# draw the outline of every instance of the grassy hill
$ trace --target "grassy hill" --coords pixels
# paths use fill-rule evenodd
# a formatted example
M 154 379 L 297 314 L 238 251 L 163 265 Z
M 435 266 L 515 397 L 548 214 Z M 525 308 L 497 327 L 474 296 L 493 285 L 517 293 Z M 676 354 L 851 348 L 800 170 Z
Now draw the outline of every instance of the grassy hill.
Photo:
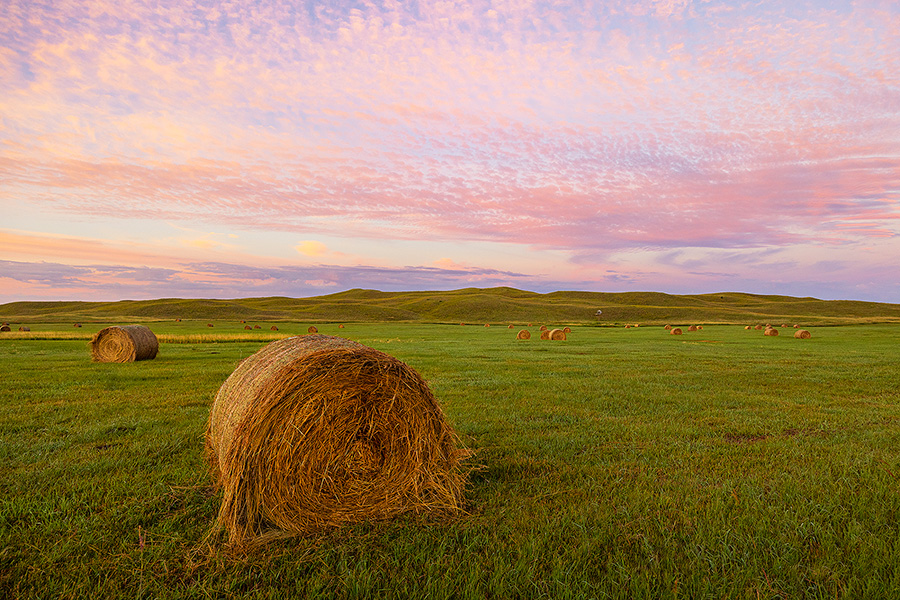
M 736 323 L 777 322 L 822 325 L 900 322 L 900 304 L 853 301 L 826 301 L 817 299 L 729 292 L 712 294 L 674 295 L 656 292 L 635 292 L 615 293 L 564 291 L 542 294 L 505 287 L 483 289 L 471 288 L 449 291 L 386 292 L 358 289 L 312 298 L 269 297 L 228 300 L 206 299 L 168 299 L 109 302 L 16 302 L 0 305 L 0 320 L 18 323 L 126 320 L 140 322 L 181 319 L 190 320 L 248 320 L 326 322 L 523 323 L 553 323 L 613 325 L 624 323 L 658 324 L 671 323 Z

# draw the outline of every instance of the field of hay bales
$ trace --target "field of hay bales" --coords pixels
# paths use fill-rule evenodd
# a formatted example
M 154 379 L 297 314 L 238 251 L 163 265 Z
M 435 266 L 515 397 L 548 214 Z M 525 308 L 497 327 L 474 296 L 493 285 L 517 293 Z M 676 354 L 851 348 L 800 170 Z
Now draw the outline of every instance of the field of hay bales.
M 900 569 L 895 558 L 900 542 L 900 326 L 892 324 L 818 327 L 802 322 L 812 337 L 769 336 L 741 325 L 710 325 L 688 332 L 691 320 L 666 319 L 685 331 L 674 337 L 662 327 L 619 328 L 572 325 L 564 341 L 541 340 L 536 319 L 529 340 L 516 340 L 519 329 L 456 324 L 317 322 L 319 334 L 344 336 L 402 360 L 424 377 L 464 445 L 473 452 L 463 514 L 422 513 L 322 530 L 314 535 L 274 542 L 245 556 L 207 538 L 222 502 L 204 462 L 204 435 L 213 397 L 238 364 L 271 341 L 306 333 L 310 322 L 251 320 L 262 329 L 247 331 L 239 319 L 213 321 L 203 317 L 144 322 L 159 339 L 159 353 L 151 360 L 110 364 L 91 361 L 90 336 L 115 322 L 83 319 L 84 328 L 31 320 L 31 332 L 4 332 L 0 346 L 0 597 L 157 597 L 539 597 L 747 597 L 896 597 L 900 589 Z

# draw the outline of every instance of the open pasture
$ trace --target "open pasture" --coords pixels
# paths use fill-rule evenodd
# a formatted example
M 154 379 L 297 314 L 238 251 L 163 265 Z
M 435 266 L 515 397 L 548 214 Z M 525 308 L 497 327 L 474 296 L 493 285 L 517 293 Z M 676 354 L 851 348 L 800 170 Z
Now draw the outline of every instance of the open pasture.
M 473 456 L 465 517 L 411 516 L 328 531 L 314 537 L 277 543 L 244 557 L 202 543 L 220 505 L 203 463 L 203 433 L 214 393 L 238 363 L 272 339 L 306 332 L 307 323 L 262 323 L 259 331 L 231 321 L 147 322 L 161 341 L 156 359 L 127 364 L 91 363 L 87 340 L 104 322 L 79 328 L 34 323 L 29 335 L 12 331 L 0 339 L 0 597 L 161 597 L 396 597 L 711 598 L 896 597 L 900 588 L 900 348 L 900 325 L 810 328 L 811 339 L 794 339 L 791 328 L 774 337 L 736 325 L 709 325 L 674 337 L 660 326 L 624 328 L 574 326 L 566 341 L 540 340 L 535 322 L 530 340 L 515 340 L 519 327 L 404 324 L 317 324 L 320 333 L 345 336 L 399 358 L 423 375 Z

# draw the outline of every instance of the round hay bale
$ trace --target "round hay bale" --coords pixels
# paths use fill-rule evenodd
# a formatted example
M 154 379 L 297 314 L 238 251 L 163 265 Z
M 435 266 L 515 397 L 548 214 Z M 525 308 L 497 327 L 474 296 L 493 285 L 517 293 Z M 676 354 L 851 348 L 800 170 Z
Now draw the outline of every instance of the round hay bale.
M 10 326 L 6 324 L 5 324 L 1 326 L 0 327 L 0 332 L 10 332 L 11 330 Z
M 626 323 L 625 328 L 631 328 L 631 325 L 629 324 L 627 324 Z
M 744 327 L 745 330 L 750 330 L 751 328 L 751 326 L 749 325 Z
M 306 534 L 341 524 L 386 519 L 405 512 L 460 511 L 467 474 L 459 465 L 467 455 L 429 388 L 416 371 L 395 358 L 351 340 L 323 335 L 296 336 L 270 343 L 238 365 L 219 390 L 212 405 L 206 435 L 206 450 L 211 472 L 224 493 L 214 532 L 227 530 L 230 545 L 240 548 L 254 546 L 275 539 Z
M 783 328 L 787 328 L 790 327 L 786 324 L 782 324 L 781 327 Z
M 682 329 L 678 328 L 672 328 L 670 332 L 671 335 L 681 335 L 683 334 Z
M 541 330 L 539 331 L 544 331 L 548 330 L 548 327 L 545 325 L 541 325 L 539 329 Z
M 665 331 L 666 330 L 670 330 L 672 329 L 671 325 L 668 325 L 668 324 L 664 326 Z
M 344 329 L 344 325 L 342 324 L 341 323 L 338 327 L 342 329 L 343 327 Z
M 318 331 L 317 327 L 313 326 L 309 326 L 307 331 L 308 331 L 309 334 L 314 334 L 318 332 Z
M 241 322 L 242 324 L 246 323 L 246 320 L 243 320 L 242 318 Z
M 20 326 L 18 329 L 18 331 L 23 332 L 29 332 L 31 331 L 30 327 L 26 326 Z
M 516 337 L 516 339 L 521 340 L 529 340 L 531 337 L 530 331 L 524 329 L 519 331 Z
M 549 336 L 550 332 L 548 330 L 544 329 L 545 330 L 540 330 L 540 339 L 543 340 L 549 340 Z
M 509 326 L 508 324 L 508 329 L 513 329 L 514 327 L 511 323 Z
M 244 330 L 252 330 L 253 328 L 249 325 L 245 325 L 244 328 Z
M 82 326 L 82 324 L 80 323 L 74 323 L 74 325 L 72 325 L 76 328 L 81 328 Z
M 807 339 L 811 338 L 811 334 L 808 330 L 799 329 L 798 330 L 794 332 L 794 338 L 801 339 Z
M 114 362 L 121 363 L 152 359 L 156 357 L 159 346 L 157 338 L 148 327 L 140 325 L 130 325 L 128 326 L 113 326 L 105 328 L 94 334 L 90 343 L 92 360 L 96 362 Z
M 213 324 L 211 323 L 207 323 L 207 327 L 208 327 L 212 328 L 213 326 Z
M 175 320 L 176 322 L 180 322 L 183 320 L 180 318 L 176 318 Z
M 490 327 L 490 324 L 485 324 L 484 327 Z
M 565 341 L 567 336 L 563 330 L 559 329 L 554 329 L 549 332 L 549 339 L 559 341 Z
M 261 326 L 257 325 L 254 325 L 253 329 L 261 329 Z
M 270 328 L 271 330 L 272 331 L 278 331 L 278 327 L 274 325 Z
M 763 326 L 758 324 L 755 326 L 755 330 L 762 330 L 763 328 Z
M 703 326 L 697 326 L 698 331 L 699 330 L 702 330 L 703 328 Z
M 800 328 L 799 324 L 795 324 L 794 323 L 793 328 L 797 329 Z
M 698 329 L 699 328 L 695 325 L 692 325 L 688 327 L 688 331 L 691 332 L 697 331 Z
M 563 328 L 563 332 L 567 334 L 570 333 L 571 333 L 571 328 L 567 326 Z
M 767 336 L 778 336 L 778 330 L 774 328 L 769 327 L 764 331 L 764 335 Z

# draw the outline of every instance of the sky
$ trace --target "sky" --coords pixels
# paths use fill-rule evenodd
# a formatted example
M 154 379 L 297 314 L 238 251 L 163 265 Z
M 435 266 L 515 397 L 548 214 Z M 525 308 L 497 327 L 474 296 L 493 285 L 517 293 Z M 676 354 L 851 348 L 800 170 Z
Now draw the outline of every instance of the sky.
M 361 288 L 391 291 L 507 286 L 534 291 L 655 291 L 678 294 L 734 292 L 900 303 L 900 2 L 890 1 L 561 0 L 399 1 L 0 0 L 0 303 L 22 300 L 108 300 L 164 298 L 308 297 Z

